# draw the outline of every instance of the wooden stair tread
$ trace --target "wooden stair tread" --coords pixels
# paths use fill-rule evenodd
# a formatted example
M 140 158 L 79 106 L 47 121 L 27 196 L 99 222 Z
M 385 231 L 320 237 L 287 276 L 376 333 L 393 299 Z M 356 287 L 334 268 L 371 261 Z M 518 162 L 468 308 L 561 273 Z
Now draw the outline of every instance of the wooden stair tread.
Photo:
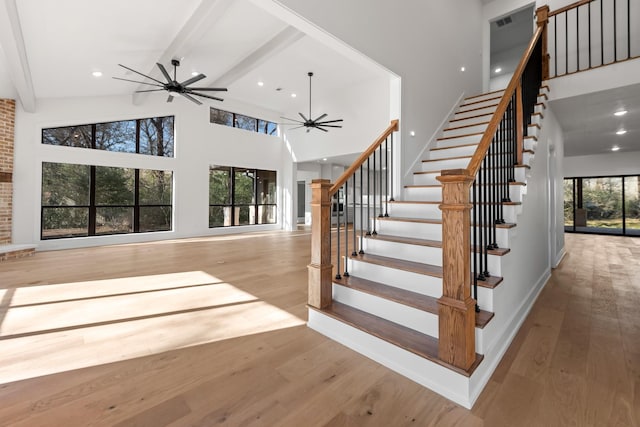
M 438 314 L 438 307 L 437 298 L 391 286 L 358 277 L 351 276 L 338 279 L 334 279 L 333 282 L 349 288 L 414 308 L 436 315 Z M 476 327 L 482 329 L 494 317 L 493 313 L 481 310 L 476 316 Z
M 466 117 L 464 118 L 460 118 L 456 119 L 456 118 L 450 120 L 449 123 L 459 121 L 473 119 L 486 116 L 491 116 L 494 114 L 492 113 L 488 113 L 484 114 L 481 114 L 473 116 Z
M 444 150 L 458 148 L 473 146 L 477 146 L 479 145 L 479 141 L 478 143 L 470 143 L 457 145 L 444 147 L 434 147 L 429 150 L 431 151 Z M 477 135 L 481 135 L 483 134 L 479 134 Z
M 494 97 L 486 98 L 482 100 L 480 100 L 469 102 L 463 102 L 461 105 L 461 107 L 478 104 L 481 103 L 491 101 L 498 101 L 503 97 L 501 96 L 496 96 Z M 466 98 L 465 101 L 467 101 Z
M 431 224 L 441 224 L 443 220 L 439 219 L 425 219 L 421 218 L 399 217 L 394 217 L 391 216 L 387 217 L 377 217 L 376 219 L 383 221 L 390 221 L 409 222 Z M 504 223 L 502 224 L 496 224 L 496 228 L 508 229 L 513 228 L 517 225 L 514 223 Z M 473 223 L 470 225 L 474 225 Z
M 442 187 L 442 185 L 440 184 L 423 184 L 425 185 L 417 184 L 414 184 L 410 185 L 405 185 L 404 188 L 435 188 Z M 517 186 L 526 186 L 526 183 L 519 181 L 511 181 L 507 184 Z M 496 185 L 496 183 L 490 183 L 488 184 L 482 184 L 485 185 Z M 504 183 L 500 182 L 499 181 L 498 185 L 502 185 Z
M 499 285 L 503 281 L 502 277 L 495 276 L 491 276 L 483 280 L 478 280 L 477 282 L 479 287 L 487 288 L 489 289 L 493 289 Z
M 438 340 L 435 338 L 395 323 L 383 319 L 338 302 L 334 302 L 328 307 L 321 309 L 309 306 L 310 308 L 399 347 L 465 376 L 470 377 L 482 360 L 482 355 L 476 354 L 476 359 L 473 365 L 466 371 L 448 364 L 438 358 Z
M 460 126 L 448 128 L 443 129 L 443 132 L 461 129 L 471 127 L 483 125 L 487 125 L 491 122 L 487 121 L 485 122 L 480 122 L 467 125 Z
M 463 110 L 463 109 L 458 110 L 455 114 L 459 114 L 486 109 L 489 108 L 495 108 L 499 105 L 497 103 L 495 104 L 493 104 L 481 107 L 468 109 Z
M 368 254 L 360 254 L 356 256 L 350 256 L 351 259 L 396 269 L 439 278 L 442 278 L 442 267 L 432 265 L 428 264 L 381 256 L 377 255 Z
M 392 200 L 394 201 L 389 201 L 390 204 L 394 204 L 392 203 L 399 204 L 440 204 L 443 202 L 439 201 L 421 201 L 401 200 Z
M 437 141 L 451 140 L 452 139 L 462 138 L 474 136 L 481 136 L 485 133 L 483 132 L 476 132 L 478 133 L 474 133 L 459 135 L 444 137 L 437 138 Z M 432 151 L 435 148 L 431 148 Z
M 466 158 L 470 159 L 473 157 L 471 156 L 457 156 L 455 157 L 451 157 L 438 159 L 434 159 L 422 160 L 423 163 L 439 161 L 448 160 L 464 159 Z
M 420 171 L 414 172 L 414 175 L 425 174 L 439 174 L 443 171 L 441 170 L 431 170 L 427 171 Z M 518 164 L 513 166 L 516 168 L 525 168 L 529 169 L 532 168 L 528 165 L 524 164 Z M 524 137 L 527 138 L 533 138 L 538 139 L 534 137 Z
M 442 248 L 442 243 L 441 241 L 426 239 L 398 236 L 378 234 L 374 235 L 364 236 L 368 239 L 379 240 L 391 242 L 400 243 L 418 246 L 432 247 L 437 248 Z M 499 248 L 497 249 L 492 249 L 487 252 L 491 255 L 503 256 L 510 252 L 510 249 L 506 248 Z M 475 248 L 475 251 L 478 252 L 478 248 Z
M 501 92 L 504 93 L 504 89 L 499 89 L 501 90 L 497 90 L 480 94 L 472 96 L 465 98 L 465 100 L 472 99 L 480 97 L 497 93 Z

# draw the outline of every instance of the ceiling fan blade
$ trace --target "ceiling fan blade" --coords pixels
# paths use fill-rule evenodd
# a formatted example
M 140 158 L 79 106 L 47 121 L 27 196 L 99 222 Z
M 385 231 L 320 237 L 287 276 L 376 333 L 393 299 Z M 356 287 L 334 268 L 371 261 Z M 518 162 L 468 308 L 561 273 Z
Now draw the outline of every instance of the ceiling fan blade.
M 188 94 L 184 92 L 180 94 L 198 105 L 202 105 L 202 102 Z
M 342 126 L 340 125 L 331 125 L 321 124 L 316 125 L 319 126 L 325 127 L 338 128 L 342 128 Z
M 156 64 L 164 76 L 168 83 L 171 83 L 172 81 L 172 80 L 169 74 L 163 64 L 159 63 L 156 63 Z
M 201 73 L 181 83 L 182 86 L 187 86 L 191 84 L 206 78 L 206 75 L 205 75 Z
M 153 83 L 150 83 L 146 82 L 138 81 L 127 79 L 116 77 L 111 77 L 114 79 L 120 80 L 137 83 L 142 84 L 150 85 L 160 87 L 165 87 L 162 85 L 157 84 Z
M 304 126 L 305 125 L 300 125 L 302 126 L 298 126 L 290 129 L 288 130 L 293 130 L 303 128 Z
M 225 101 L 221 98 L 210 96 L 205 94 L 197 93 L 193 91 L 189 90 L 188 89 L 186 93 L 190 93 L 189 94 L 202 97 L 219 101 Z
M 150 92 L 159 91 L 164 91 L 165 89 L 161 88 L 163 89 L 156 89 L 142 90 L 138 90 L 134 92 L 136 93 Z
M 329 131 L 318 126 L 315 126 L 316 129 L 326 132 L 327 132 Z
M 327 113 L 325 113 L 313 120 L 313 122 L 317 122 L 327 116 Z
M 189 89 L 193 90 L 202 91 L 225 91 L 225 92 L 229 89 L 225 88 L 217 88 L 199 87 L 190 87 Z
M 166 102 L 170 102 L 169 103 L 173 101 L 174 98 L 173 95 L 169 94 L 169 95 Z
M 315 123 L 321 125 L 323 124 L 332 123 L 343 122 L 343 119 L 339 119 L 335 120 L 331 120 L 320 122 Z
M 121 64 L 117 64 L 120 66 L 126 69 L 144 77 L 154 81 L 162 85 L 164 85 L 164 83 L 152 77 L 148 76 L 130 68 L 125 66 Z
M 302 113 L 298 113 L 302 118 L 306 123 L 308 120 Z

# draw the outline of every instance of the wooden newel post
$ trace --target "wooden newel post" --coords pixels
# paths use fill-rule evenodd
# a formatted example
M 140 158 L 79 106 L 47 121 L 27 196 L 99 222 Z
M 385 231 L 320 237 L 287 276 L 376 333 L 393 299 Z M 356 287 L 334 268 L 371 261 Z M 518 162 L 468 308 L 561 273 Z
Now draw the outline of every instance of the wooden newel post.
M 536 19 L 538 27 L 543 26 L 543 31 L 541 36 L 542 50 L 542 81 L 549 79 L 549 67 L 550 57 L 548 53 L 548 48 L 547 39 L 548 33 L 547 28 L 549 12 L 549 7 L 550 6 L 546 5 L 541 7 L 536 10 Z
M 443 260 L 443 296 L 438 300 L 439 310 L 439 359 L 467 371 L 475 361 L 475 300 L 471 297 L 470 240 L 470 213 L 472 206 L 469 199 L 469 191 L 474 178 L 468 174 L 466 169 L 443 171 L 441 176 L 437 177 L 443 187 L 443 203 L 439 206 L 442 212 L 442 224 L 443 238 L 442 242 Z
M 312 194 L 311 206 L 312 218 L 311 261 L 308 267 L 308 305 L 318 308 L 324 308 L 332 303 L 332 267 L 330 260 L 331 255 L 330 240 L 330 229 L 331 199 L 328 193 L 332 182 L 322 179 L 314 179 L 311 184 Z

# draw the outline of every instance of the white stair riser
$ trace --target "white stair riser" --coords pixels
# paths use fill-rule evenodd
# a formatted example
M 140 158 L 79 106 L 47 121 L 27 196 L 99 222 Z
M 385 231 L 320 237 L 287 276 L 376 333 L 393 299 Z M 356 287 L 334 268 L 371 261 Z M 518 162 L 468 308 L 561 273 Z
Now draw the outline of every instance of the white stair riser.
M 400 203 L 389 204 L 389 215 L 392 217 L 417 218 L 426 219 L 439 219 L 441 216 L 441 211 L 438 206 L 438 204 Z
M 536 115 L 532 115 L 531 120 L 531 124 L 536 124 L 541 126 L 543 117 L 539 114 L 534 114 Z
M 535 105 L 534 112 L 536 113 L 540 113 L 544 114 L 544 113 L 546 109 L 543 103 L 542 103 Z
M 431 265 L 442 266 L 442 248 L 407 244 L 396 242 L 372 239 L 365 239 L 365 253 L 377 255 L 410 261 L 431 264 Z
M 467 156 L 472 156 L 475 152 L 478 146 L 479 141 L 482 136 L 477 136 L 473 137 L 457 138 L 453 141 L 457 141 L 458 144 L 476 144 L 474 145 L 467 145 L 460 147 L 449 148 L 438 150 L 431 150 L 429 154 L 429 159 L 443 159 L 452 157 Z M 447 140 L 448 144 L 453 140 Z
M 471 160 L 470 158 L 463 158 L 459 159 L 452 159 L 438 160 L 422 162 L 421 170 L 424 171 L 442 170 L 449 169 L 453 169 L 466 168 Z
M 438 316 L 434 314 L 401 304 L 395 302 L 333 283 L 333 300 L 339 302 L 381 318 L 415 330 L 424 334 L 438 338 Z
M 414 174 L 413 181 L 413 185 L 440 185 L 440 183 L 436 178 L 441 174 L 439 173 L 430 173 L 428 174 Z
M 529 150 L 533 150 L 534 152 L 537 147 L 537 139 L 535 138 L 524 138 L 523 145 L 524 143 L 524 149 Z
M 409 200 L 422 201 L 442 201 L 442 186 L 437 187 L 411 187 L 405 188 L 405 199 Z
M 537 98 L 537 102 L 535 103 L 546 103 L 548 101 L 547 98 L 547 97 L 539 95 Z
M 482 123 L 484 124 L 479 124 L 472 126 L 461 127 L 444 131 L 442 136 L 447 137 L 465 135 L 479 133 L 484 133 L 487 127 L 487 123 Z M 449 126 L 453 127 L 456 125 L 451 125 Z
M 460 120 L 450 121 L 448 125 L 450 127 L 455 127 L 471 125 L 489 121 L 491 118 L 491 114 L 486 114 L 488 115 L 483 115 L 479 117 L 474 117 L 462 119 Z
M 493 290 L 489 288 L 485 288 L 478 285 L 478 295 L 477 302 L 480 308 L 485 311 L 494 312 L 493 295 Z M 498 286 L 502 286 L 505 284 L 501 284 Z M 473 297 L 473 289 L 471 295 Z
M 439 148 L 454 147 L 461 145 L 468 144 L 479 144 L 482 138 L 482 134 L 477 134 L 475 135 L 471 135 L 456 137 L 455 138 L 438 140 L 436 145 L 438 149 Z
M 473 96 L 475 97 L 465 99 L 464 102 L 472 102 L 484 100 L 497 97 L 501 97 L 503 95 L 504 91 L 496 91 L 498 92 L 488 93 L 478 96 Z
M 349 273 L 357 277 L 373 281 L 406 290 L 439 298 L 442 294 L 442 279 L 435 277 L 396 269 L 389 267 L 363 262 L 356 259 L 350 259 L 349 268 Z
M 495 106 L 493 107 L 487 107 L 478 109 L 474 109 L 465 111 L 460 111 L 456 113 L 455 112 L 454 119 L 460 119 L 467 118 L 475 116 L 494 113 L 496 107 Z
M 473 99 L 466 101 L 460 106 L 459 110 L 465 110 L 469 109 L 485 107 L 494 105 L 499 104 L 500 100 L 498 95 L 494 95 L 485 99 Z

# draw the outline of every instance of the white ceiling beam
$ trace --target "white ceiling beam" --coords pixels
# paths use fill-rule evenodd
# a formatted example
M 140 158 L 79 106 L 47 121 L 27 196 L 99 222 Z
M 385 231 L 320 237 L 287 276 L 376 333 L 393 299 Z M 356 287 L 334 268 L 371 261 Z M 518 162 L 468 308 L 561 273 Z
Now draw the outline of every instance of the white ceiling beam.
M 242 77 L 268 60 L 275 54 L 286 48 L 302 38 L 304 34 L 292 26 L 288 26 L 258 48 L 245 57 L 217 78 L 209 87 L 226 87 Z
M 171 59 L 183 57 L 189 54 L 215 22 L 223 16 L 226 10 L 233 2 L 233 0 L 202 0 L 200 4 L 178 33 L 167 49 L 164 52 L 154 63 L 151 70 L 145 74 L 156 77 L 162 77 L 155 63 L 169 64 Z M 133 103 L 137 105 L 141 104 L 147 97 L 149 93 L 134 93 L 132 97 Z M 136 90 L 148 89 L 147 85 L 139 85 Z
M 8 70 L 19 97 L 24 110 L 32 113 L 36 111 L 36 99 L 25 47 L 24 40 L 16 4 L 16 0 L 0 0 L 0 44 L 7 60 Z

